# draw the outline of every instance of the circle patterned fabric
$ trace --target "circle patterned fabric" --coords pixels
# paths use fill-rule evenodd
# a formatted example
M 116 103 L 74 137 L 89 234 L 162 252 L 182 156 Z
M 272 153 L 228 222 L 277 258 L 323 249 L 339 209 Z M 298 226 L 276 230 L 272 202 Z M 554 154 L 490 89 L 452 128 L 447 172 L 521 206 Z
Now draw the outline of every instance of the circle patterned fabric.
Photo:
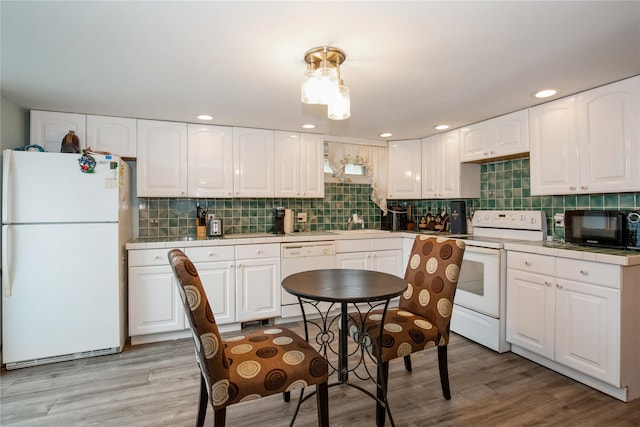
M 251 331 L 244 335 L 222 340 L 196 268 L 182 251 L 176 249 L 169 252 L 169 259 L 179 284 L 178 289 L 196 341 L 196 356 L 207 385 L 211 402 L 216 410 L 232 404 L 322 383 L 327 381 L 328 375 L 327 361 L 301 337 L 288 329 L 276 327 Z
M 407 289 L 401 296 L 398 308 L 387 310 L 382 336 L 381 361 L 385 362 L 398 357 L 402 357 L 430 347 L 447 345 L 449 340 L 449 328 L 456 288 L 465 247 L 464 241 L 431 236 L 421 235 L 415 239 L 404 278 L 408 283 Z M 364 320 L 356 314 L 351 314 L 349 322 L 349 333 L 355 341 L 369 343 L 369 349 L 375 357 L 378 353 L 378 339 L 380 332 L 380 322 L 382 310 L 373 310 Z M 364 329 L 370 337 L 369 341 L 359 336 Z

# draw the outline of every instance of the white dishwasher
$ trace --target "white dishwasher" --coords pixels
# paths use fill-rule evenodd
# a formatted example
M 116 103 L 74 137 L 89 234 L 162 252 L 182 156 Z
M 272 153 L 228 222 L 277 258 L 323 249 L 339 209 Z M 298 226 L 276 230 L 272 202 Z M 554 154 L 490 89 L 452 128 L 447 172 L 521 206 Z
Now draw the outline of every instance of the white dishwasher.
M 305 271 L 332 268 L 336 268 L 335 253 L 335 241 L 316 241 L 314 242 L 307 242 L 285 243 L 281 244 L 281 276 L 282 280 L 292 274 Z M 285 290 L 281 288 L 282 318 L 288 318 L 300 316 L 302 315 L 298 299 Z M 325 311 L 329 307 L 330 303 L 321 303 L 318 308 Z M 313 314 L 308 309 L 306 314 Z

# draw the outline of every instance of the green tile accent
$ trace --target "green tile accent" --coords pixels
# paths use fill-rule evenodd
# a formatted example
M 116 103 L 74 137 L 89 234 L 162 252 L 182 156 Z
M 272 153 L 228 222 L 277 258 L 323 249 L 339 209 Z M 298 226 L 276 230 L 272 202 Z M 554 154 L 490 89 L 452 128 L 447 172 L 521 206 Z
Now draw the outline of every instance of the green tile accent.
M 345 228 L 350 214 L 357 213 L 364 219 L 367 228 L 380 228 L 380 211 L 370 199 L 371 189 L 368 184 L 345 184 L 327 183 L 325 187 L 325 197 L 321 199 L 252 199 L 232 199 L 144 198 L 138 200 L 139 214 L 139 237 L 174 237 L 195 236 L 195 209 L 197 203 L 222 219 L 226 232 L 233 228 L 233 232 L 268 232 L 273 228 L 272 208 L 278 206 L 307 213 L 308 221 L 304 226 L 294 222 L 294 227 L 310 231 Z M 465 199 L 468 217 L 476 209 L 541 209 L 545 211 L 550 226 L 552 214 L 569 209 L 631 209 L 640 210 L 640 192 L 624 193 L 541 196 L 531 196 L 529 158 L 483 164 L 481 168 L 480 199 Z M 415 223 L 429 212 L 433 213 L 449 208 L 451 200 L 426 199 L 422 200 L 391 200 L 388 205 L 413 205 Z M 549 226 L 549 235 L 553 232 Z

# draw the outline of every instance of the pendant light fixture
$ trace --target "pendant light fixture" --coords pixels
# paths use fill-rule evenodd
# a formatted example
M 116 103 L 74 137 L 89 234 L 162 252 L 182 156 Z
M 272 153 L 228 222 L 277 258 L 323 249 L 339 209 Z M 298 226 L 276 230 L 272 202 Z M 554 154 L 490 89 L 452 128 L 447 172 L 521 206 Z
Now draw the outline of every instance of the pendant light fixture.
M 345 53 L 338 48 L 323 46 L 306 51 L 304 59 L 307 65 L 301 88 L 301 102 L 309 104 L 319 104 L 328 106 L 328 118 L 335 120 L 342 120 L 350 118 L 350 93 L 340 76 L 340 66 L 346 58 Z

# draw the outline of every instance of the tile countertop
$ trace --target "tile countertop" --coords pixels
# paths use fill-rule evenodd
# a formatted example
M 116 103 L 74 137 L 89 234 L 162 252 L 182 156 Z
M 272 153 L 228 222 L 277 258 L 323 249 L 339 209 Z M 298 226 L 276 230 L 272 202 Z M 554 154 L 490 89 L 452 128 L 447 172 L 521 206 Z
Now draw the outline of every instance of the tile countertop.
M 581 246 L 554 241 L 535 242 L 523 241 L 505 242 L 504 247 L 508 250 L 554 256 L 558 257 L 574 259 L 627 266 L 640 265 L 640 251 L 602 248 Z
M 187 237 L 180 239 L 164 237 L 140 238 L 126 244 L 126 249 L 150 249 L 182 247 L 213 246 L 219 246 L 266 243 L 284 243 L 306 241 L 318 241 L 348 239 L 360 239 L 398 237 L 415 237 L 417 232 L 407 231 L 389 232 L 391 231 L 367 229 L 363 231 L 357 230 L 349 232 L 339 230 L 335 232 L 329 231 L 303 232 L 280 235 L 269 233 L 251 233 L 229 234 L 222 237 L 201 239 Z M 508 250 L 546 255 L 627 266 L 640 265 L 640 251 L 587 247 L 552 241 L 537 242 L 523 241 L 505 241 L 504 247 Z
M 202 239 L 197 239 L 193 237 L 178 238 L 168 237 L 157 237 L 139 238 L 126 244 L 126 249 L 146 249 L 161 248 L 207 246 L 219 246 L 266 243 L 282 243 L 306 241 L 320 241 L 346 239 L 361 239 L 391 237 L 402 237 L 405 235 L 414 236 L 416 233 L 394 232 L 383 230 L 366 229 L 361 231 L 359 230 L 348 231 L 344 230 L 330 231 L 300 232 L 278 235 L 270 233 L 237 233 L 224 235 L 223 237 L 214 237 Z

